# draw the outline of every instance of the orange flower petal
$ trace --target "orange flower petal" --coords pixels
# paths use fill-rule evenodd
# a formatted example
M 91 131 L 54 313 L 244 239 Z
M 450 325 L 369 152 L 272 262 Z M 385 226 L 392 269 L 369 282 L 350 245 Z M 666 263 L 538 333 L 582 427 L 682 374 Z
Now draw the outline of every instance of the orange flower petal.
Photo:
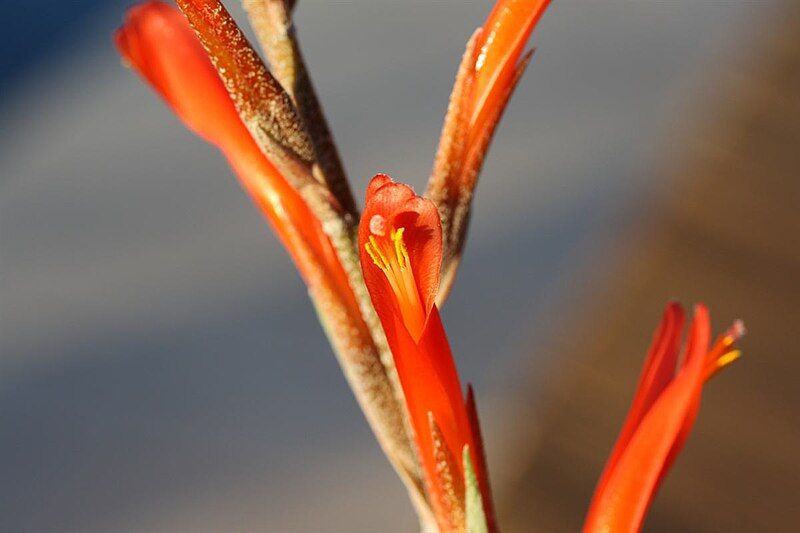
M 684 312 L 679 304 L 672 302 L 667 305 L 660 325 L 655 334 L 647 355 L 633 402 L 604 470 L 597 485 L 596 494 L 602 492 L 608 478 L 642 420 L 658 397 L 674 377 L 684 319 Z
M 640 529 L 648 506 L 660 480 L 663 479 L 664 467 L 681 435 L 694 420 L 704 380 L 704 357 L 707 352 L 710 333 L 709 317 L 705 306 L 697 305 L 685 357 L 686 362 L 676 377 L 664 390 L 641 421 L 600 491 L 595 495 L 584 528 L 584 532 L 634 532 Z
M 447 397 L 448 413 L 435 413 L 437 421 L 451 445 L 454 456 L 468 443 L 473 453 L 473 463 L 477 465 L 477 458 L 474 453 L 477 448 L 473 442 L 471 429 L 460 382 L 456 366 L 446 334 L 437 308 L 433 306 L 425 331 L 419 342 L 420 351 L 423 357 L 429 361 L 436 373 L 437 378 Z
M 444 531 L 449 531 L 450 513 L 445 487 L 440 486 L 436 456 L 435 444 L 429 426 L 429 413 L 433 415 L 439 423 L 441 433 L 451 453 L 459 439 L 454 438 L 454 419 L 450 397 L 429 358 L 419 347 L 401 323 L 399 316 L 395 315 L 382 319 L 392 353 L 409 413 L 415 440 L 420 457 L 431 502 L 439 524 Z M 394 326 L 388 329 L 385 324 L 388 320 L 394 322 Z
M 473 89 L 470 129 L 481 123 L 484 116 L 489 110 L 496 108 L 512 79 L 524 47 L 535 25 L 541 17 L 549 4 L 549 0 L 498 0 L 483 27 L 478 44 L 475 65 L 475 83 Z
M 151 1 L 132 7 L 126 14 L 124 25 L 114 34 L 115 44 L 126 62 L 151 84 L 189 128 L 208 141 L 218 146 L 226 152 L 239 150 L 240 146 L 245 144 L 249 135 L 244 127 L 226 91 L 200 42 L 182 14 L 175 8 L 159 1 Z
M 293 258 L 305 280 L 312 284 L 316 274 L 305 258 L 311 252 L 316 263 L 324 265 L 349 304 L 357 309 L 346 275 L 341 269 L 329 240 L 301 197 L 262 153 L 245 126 L 201 43 L 183 15 L 175 8 L 158 1 L 151 1 L 135 6 L 128 11 L 123 25 L 114 35 L 115 43 L 125 61 L 151 84 L 188 127 L 223 152 L 247 191 L 264 214 Z M 306 251 L 299 254 L 301 246 Z
M 404 184 L 395 182 L 388 176 L 380 174 L 371 179 L 367 192 L 367 200 L 359 232 L 360 254 L 366 257 L 365 246 L 377 224 L 381 224 L 383 232 L 388 232 L 392 229 L 404 228 L 403 238 L 410 257 L 414 258 L 411 264 L 420 298 L 427 314 L 433 305 L 438 288 L 442 255 L 442 244 L 441 225 L 437 209 L 431 201 L 418 197 L 410 187 Z M 387 290 L 386 276 L 367 259 L 367 265 L 364 269 L 364 277 L 370 291 L 383 292 Z
M 523 55 L 525 44 L 534 27 L 549 4 L 549 0 L 498 0 L 483 27 L 477 31 L 469 41 L 458 70 L 426 195 L 435 201 L 442 217 L 444 237 L 444 263 L 442 271 L 442 285 L 437 302 L 441 305 L 445 300 L 453 284 L 463 251 L 477 179 L 493 135 L 511 95 L 530 61 L 532 52 Z

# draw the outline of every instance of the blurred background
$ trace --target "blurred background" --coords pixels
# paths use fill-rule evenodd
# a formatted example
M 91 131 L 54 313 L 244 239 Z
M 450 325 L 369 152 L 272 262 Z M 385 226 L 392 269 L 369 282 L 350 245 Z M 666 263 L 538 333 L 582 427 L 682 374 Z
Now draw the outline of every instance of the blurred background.
M 508 109 L 484 168 L 461 276 L 443 314 L 463 379 L 476 385 L 502 523 L 511 531 L 575 531 L 625 412 L 652 331 L 668 298 L 709 303 L 717 331 L 740 315 L 750 327 L 743 359 L 710 384 L 694 435 L 653 506 L 648 527 L 652 531 L 796 531 L 800 521 L 800 400 L 796 388 L 800 359 L 794 333 L 800 320 L 800 209 L 800 1 L 713 1 L 558 0 L 533 33 L 537 54 Z M 382 456 L 337 367 L 296 272 L 217 152 L 189 133 L 137 77 L 121 65 L 110 39 L 128 4 L 117 0 L 64 2 L 5 0 L 6 26 L 0 40 L 0 531 L 287 531 L 412 531 L 416 522 L 401 485 Z M 370 176 L 379 171 L 424 188 L 456 68 L 467 38 L 489 12 L 490 2 L 300 1 L 295 13 L 301 44 L 359 199 Z M 244 24 L 239 5 L 227 3 Z

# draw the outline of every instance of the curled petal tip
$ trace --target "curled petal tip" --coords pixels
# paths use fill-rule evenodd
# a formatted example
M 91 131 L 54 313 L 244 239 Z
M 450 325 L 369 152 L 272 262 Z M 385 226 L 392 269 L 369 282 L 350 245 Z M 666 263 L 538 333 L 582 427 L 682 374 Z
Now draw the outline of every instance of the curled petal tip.
M 374 195 L 377 191 L 379 189 L 385 185 L 395 183 L 393 179 L 389 175 L 381 173 L 378 173 L 371 179 L 369 183 L 367 188 L 366 197 L 369 198 Z

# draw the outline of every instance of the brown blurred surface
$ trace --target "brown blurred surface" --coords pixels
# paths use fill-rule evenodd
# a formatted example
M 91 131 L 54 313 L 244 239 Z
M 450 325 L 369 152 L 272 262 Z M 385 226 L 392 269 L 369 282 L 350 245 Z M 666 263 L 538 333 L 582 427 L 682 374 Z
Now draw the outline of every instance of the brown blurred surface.
M 700 107 L 676 157 L 664 173 L 664 192 L 647 211 L 647 229 L 635 228 L 620 241 L 621 258 L 602 287 L 585 300 L 587 312 L 567 329 L 553 348 L 562 362 L 552 386 L 546 390 L 537 446 L 511 499 L 504 502 L 506 531 L 578 531 L 596 481 L 628 407 L 650 336 L 658 321 L 663 303 L 675 297 L 684 303 L 705 302 L 710 307 L 716 333 L 740 315 L 750 331 L 742 344 L 745 357 L 707 385 L 700 416 L 690 439 L 652 506 L 644 530 L 671 532 L 799 531 L 800 527 L 800 356 L 796 335 L 800 316 L 800 45 L 800 2 L 792 1 L 756 33 L 750 29 L 737 60 L 716 83 Z

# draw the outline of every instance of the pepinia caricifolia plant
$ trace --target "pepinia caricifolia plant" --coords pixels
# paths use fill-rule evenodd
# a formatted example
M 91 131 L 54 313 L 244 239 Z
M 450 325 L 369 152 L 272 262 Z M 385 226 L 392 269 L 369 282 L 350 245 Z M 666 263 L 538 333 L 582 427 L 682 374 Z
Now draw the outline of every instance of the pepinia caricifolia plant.
M 474 190 L 492 136 L 511 95 L 532 57 L 524 52 L 528 39 L 550 0 L 498 0 L 484 24 L 470 37 L 456 76 L 433 168 L 424 196 L 380 173 L 368 183 L 364 211 L 360 214 L 302 56 L 292 18 L 293 0 L 242 0 L 270 66 L 263 61 L 219 0 L 177 0 L 177 8 L 155 0 L 131 7 L 114 40 L 123 60 L 151 85 L 189 129 L 220 149 L 257 207 L 261 210 L 297 267 L 346 378 L 383 451 L 407 489 L 424 532 L 498 532 L 474 392 L 463 388 L 439 312 L 455 280 L 466 238 Z M 745 330 L 738 321 L 710 346 L 710 317 L 704 305 L 696 305 L 683 349 L 684 310 L 676 303 L 669 303 L 650 347 L 631 408 L 597 486 L 583 527 L 586 533 L 639 531 L 658 487 L 684 443 L 697 416 L 704 382 L 741 354 L 735 345 Z

